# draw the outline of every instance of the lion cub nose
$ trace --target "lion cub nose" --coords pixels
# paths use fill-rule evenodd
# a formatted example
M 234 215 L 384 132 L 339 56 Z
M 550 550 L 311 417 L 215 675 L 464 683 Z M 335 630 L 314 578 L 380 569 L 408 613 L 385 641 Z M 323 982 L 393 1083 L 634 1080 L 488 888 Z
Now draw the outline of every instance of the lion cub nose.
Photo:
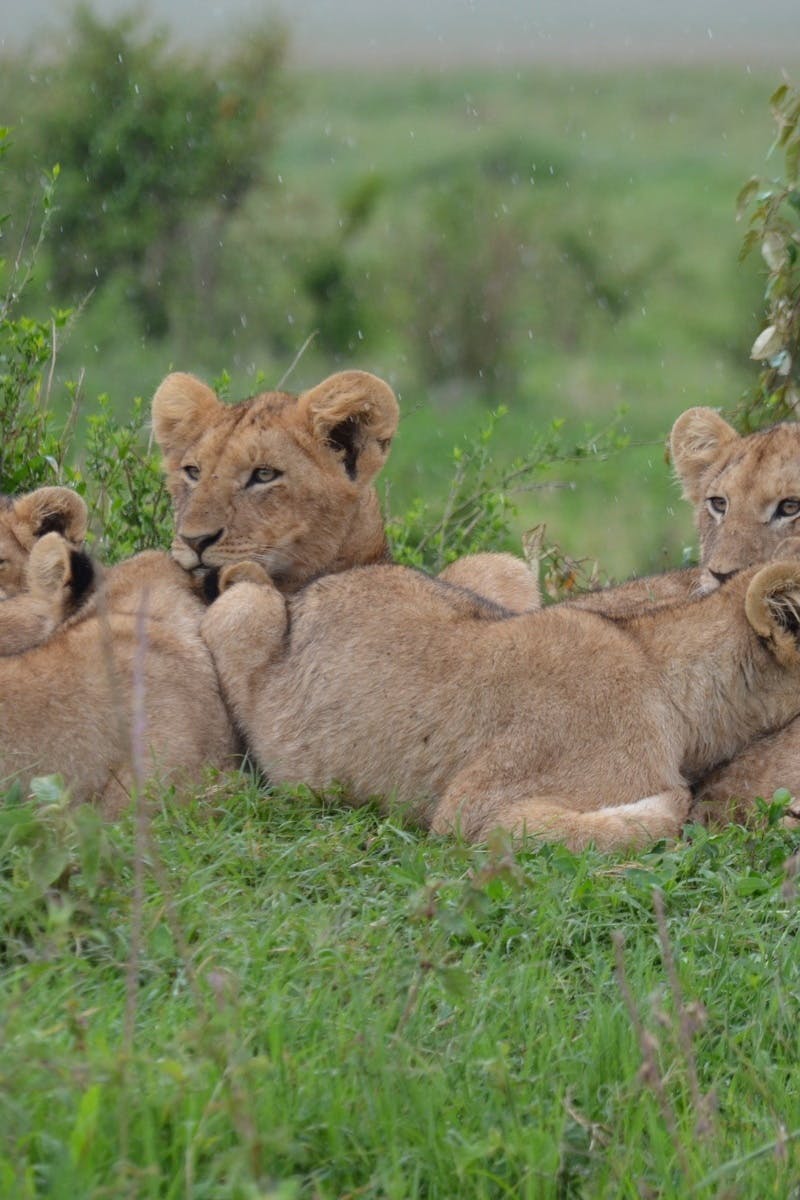
M 206 549 L 207 549 L 218 541 L 222 535 L 224 529 L 220 529 L 211 534 L 203 534 L 195 536 L 189 536 L 181 534 L 181 540 L 185 543 L 201 558 Z

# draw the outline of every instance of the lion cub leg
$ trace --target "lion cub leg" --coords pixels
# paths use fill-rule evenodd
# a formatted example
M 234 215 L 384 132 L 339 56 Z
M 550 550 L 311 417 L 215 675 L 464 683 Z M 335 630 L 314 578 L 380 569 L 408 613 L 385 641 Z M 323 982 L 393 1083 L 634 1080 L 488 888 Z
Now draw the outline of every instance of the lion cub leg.
M 486 552 L 468 555 L 451 563 L 441 571 L 438 577 L 442 581 L 472 590 L 480 596 L 517 614 L 541 608 L 541 598 L 537 577 L 525 561 L 511 554 Z
M 201 635 L 213 658 L 225 698 L 232 707 L 237 718 L 252 719 L 263 682 L 263 669 L 282 653 L 288 625 L 286 601 L 259 565 L 245 561 L 225 568 L 220 574 L 219 585 L 220 594 L 204 615 L 201 625 Z
M 568 798 L 550 794 L 520 796 L 525 784 L 518 782 L 505 786 L 495 778 L 480 780 L 479 773 L 468 768 L 453 781 L 433 814 L 431 829 L 437 833 L 460 832 L 468 841 L 482 841 L 493 829 L 500 828 L 518 836 L 527 835 L 562 843 L 575 853 L 593 845 L 602 851 L 643 849 L 664 838 L 677 838 L 687 818 L 691 796 L 688 788 L 665 791 L 631 803 L 585 811 L 578 810 Z

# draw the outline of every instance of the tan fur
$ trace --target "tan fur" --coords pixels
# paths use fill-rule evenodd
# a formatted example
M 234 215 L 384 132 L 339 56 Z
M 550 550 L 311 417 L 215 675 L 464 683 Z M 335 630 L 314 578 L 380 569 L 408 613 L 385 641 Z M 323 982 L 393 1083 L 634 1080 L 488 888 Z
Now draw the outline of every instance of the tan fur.
M 680 415 L 671 434 L 671 454 L 686 497 L 694 506 L 704 572 L 702 584 L 716 583 L 733 571 L 783 555 L 797 556 L 797 538 L 800 533 L 800 424 L 788 422 L 742 437 L 711 409 L 697 407 Z M 800 720 L 789 723 L 787 728 L 758 741 L 701 783 L 693 810 L 693 818 L 717 825 L 731 819 L 742 820 L 752 809 L 753 796 L 771 797 L 778 787 L 787 787 L 795 797 L 800 797 Z
M 165 378 L 153 400 L 153 431 L 162 450 L 177 523 L 172 555 L 189 572 L 246 560 L 258 562 L 284 592 L 293 592 L 314 576 L 389 559 L 384 527 L 373 480 L 387 458 L 399 417 L 396 397 L 385 382 L 366 372 L 352 370 L 336 374 L 299 396 L 271 391 L 234 405 L 222 404 L 208 386 L 192 376 L 178 373 Z M 525 563 L 509 554 L 474 554 L 447 566 L 441 577 L 477 591 L 493 602 L 521 611 L 539 605 L 538 582 Z M 278 472 L 275 479 L 265 483 L 252 482 L 258 469 Z
M 338 781 L 353 804 L 377 795 L 413 814 L 424 826 L 441 833 L 460 829 L 470 839 L 482 839 L 495 826 L 565 842 L 576 851 L 592 842 L 604 849 L 644 846 L 661 837 L 676 837 L 689 810 L 691 782 L 715 764 L 800 711 L 800 656 L 794 606 L 800 601 L 800 565 L 782 564 L 778 573 L 743 573 L 706 599 L 616 621 L 564 605 L 512 617 L 468 592 L 400 567 L 374 566 L 319 580 L 288 600 L 268 583 L 253 583 L 252 566 L 231 567 L 220 577 L 224 593 L 204 617 L 202 631 L 216 664 L 224 693 L 259 763 L 274 782 L 301 780 L 319 789 Z
M 800 533 L 800 423 L 783 423 L 742 438 L 712 409 L 695 408 L 683 413 L 674 424 L 670 441 L 672 458 L 686 498 L 694 505 L 700 545 L 701 565 L 715 583 L 737 570 L 776 558 L 784 541 Z
M 236 740 L 219 690 L 211 659 L 198 633 L 204 604 L 193 591 L 191 578 L 162 552 L 145 552 L 109 570 L 97 595 L 44 644 L 17 657 L 0 659 L 0 782 L 19 777 L 25 787 L 33 775 L 59 774 L 66 780 L 75 801 L 97 800 L 106 815 L 114 815 L 128 803 L 134 776 L 180 782 L 198 780 L 205 763 L 221 768 L 235 764 Z M 140 682 L 141 702 L 137 701 L 137 678 Z
M 0 656 L 19 654 L 45 641 L 55 629 L 70 617 L 86 602 L 96 586 L 98 575 L 87 555 L 75 550 L 59 533 L 49 532 L 33 544 L 26 568 L 27 589 L 0 604 Z
M 45 487 L 19 497 L 0 497 L 0 655 L 16 654 L 43 641 L 71 609 L 69 597 L 71 577 L 69 551 L 81 547 L 87 530 L 87 511 L 85 503 L 77 493 L 62 487 Z M 40 559 L 31 585 L 29 560 L 41 539 L 48 539 L 49 548 Z M 45 561 L 50 561 L 52 574 L 49 580 Z
M 637 577 L 619 584 L 573 596 L 563 602 L 571 607 L 611 616 L 631 616 L 643 610 L 651 610 L 698 598 L 713 589 L 705 585 L 703 569 L 694 567 L 689 567 L 652 576 Z
M 442 570 L 438 577 L 442 581 L 474 591 L 480 596 L 515 613 L 520 613 L 537 609 L 542 605 L 538 580 L 526 562 L 510 554 L 502 553 L 476 553 L 454 561 Z
M 174 503 L 176 532 L 171 554 L 189 572 L 249 559 L 261 564 L 284 591 L 292 592 L 319 573 L 384 560 L 387 555 L 384 527 L 372 481 L 387 457 L 398 419 L 397 401 L 387 383 L 361 371 L 346 371 L 331 377 L 300 396 L 270 391 L 238 404 L 222 404 L 210 388 L 190 375 L 172 374 L 163 381 L 152 402 L 155 437 L 163 451 L 168 484 Z
M 793 557 L 797 551 L 788 540 L 800 535 L 800 423 L 786 423 L 742 437 L 711 408 L 691 408 L 677 417 L 670 435 L 670 450 L 675 472 L 685 497 L 694 507 L 700 546 L 700 566 L 664 573 L 574 597 L 568 603 L 589 610 L 617 616 L 636 611 L 638 607 L 673 603 L 711 591 L 733 572 L 781 557 Z M 717 513 L 715 505 L 726 509 Z M 791 512 L 796 500 L 797 512 Z
M 271 392 L 237 405 L 222 405 L 210 389 L 189 375 L 169 375 L 158 389 L 153 404 L 153 419 L 175 504 L 177 533 L 171 562 L 166 554 L 143 554 L 110 570 L 98 597 L 36 649 L 0 663 L 0 779 L 62 773 L 76 799 L 97 799 L 107 813 L 114 814 L 127 802 L 135 767 L 141 778 L 196 779 L 205 764 L 221 767 L 233 762 L 237 739 L 221 698 L 209 654 L 198 633 L 204 606 L 191 573 L 249 556 L 268 566 L 290 591 L 317 573 L 385 558 L 387 542 L 372 480 L 385 459 L 397 422 L 397 404 L 389 386 L 371 375 L 354 371 L 337 374 L 299 397 Z M 132 743 L 138 709 L 133 686 L 140 677 L 145 730 L 138 755 Z

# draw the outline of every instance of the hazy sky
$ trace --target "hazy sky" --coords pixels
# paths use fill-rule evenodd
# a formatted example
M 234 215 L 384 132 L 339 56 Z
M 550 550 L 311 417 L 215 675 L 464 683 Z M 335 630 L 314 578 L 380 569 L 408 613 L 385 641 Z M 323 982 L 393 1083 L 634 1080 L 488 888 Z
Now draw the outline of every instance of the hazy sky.
M 708 58 L 734 58 L 745 61 L 779 63 L 795 76 L 800 68 L 800 0 L 594 0 L 303 0 L 230 0 L 226 3 L 200 0 L 154 0 L 140 7 L 160 23 L 169 23 L 179 41 L 217 40 L 232 28 L 278 10 L 292 31 L 292 56 L 296 61 L 312 63 L 345 62 L 356 64 L 414 61 L 445 64 L 452 59 L 478 59 L 489 62 L 532 61 L 553 58 L 563 61 L 672 60 L 695 62 Z M 0 0 L 0 43 L 16 50 L 42 26 L 62 22 L 73 6 L 71 0 Z M 96 0 L 95 9 L 102 14 L 113 14 L 131 7 L 125 0 Z

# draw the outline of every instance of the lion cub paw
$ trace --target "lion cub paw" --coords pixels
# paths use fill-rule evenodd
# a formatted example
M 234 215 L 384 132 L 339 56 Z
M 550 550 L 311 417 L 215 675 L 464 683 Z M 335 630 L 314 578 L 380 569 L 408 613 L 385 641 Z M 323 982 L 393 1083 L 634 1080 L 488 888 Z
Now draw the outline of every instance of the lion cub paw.
M 220 572 L 218 584 L 220 594 L 224 593 L 227 589 L 237 583 L 244 582 L 251 582 L 259 584 L 271 584 L 270 576 L 258 563 L 248 560 L 228 565 Z

